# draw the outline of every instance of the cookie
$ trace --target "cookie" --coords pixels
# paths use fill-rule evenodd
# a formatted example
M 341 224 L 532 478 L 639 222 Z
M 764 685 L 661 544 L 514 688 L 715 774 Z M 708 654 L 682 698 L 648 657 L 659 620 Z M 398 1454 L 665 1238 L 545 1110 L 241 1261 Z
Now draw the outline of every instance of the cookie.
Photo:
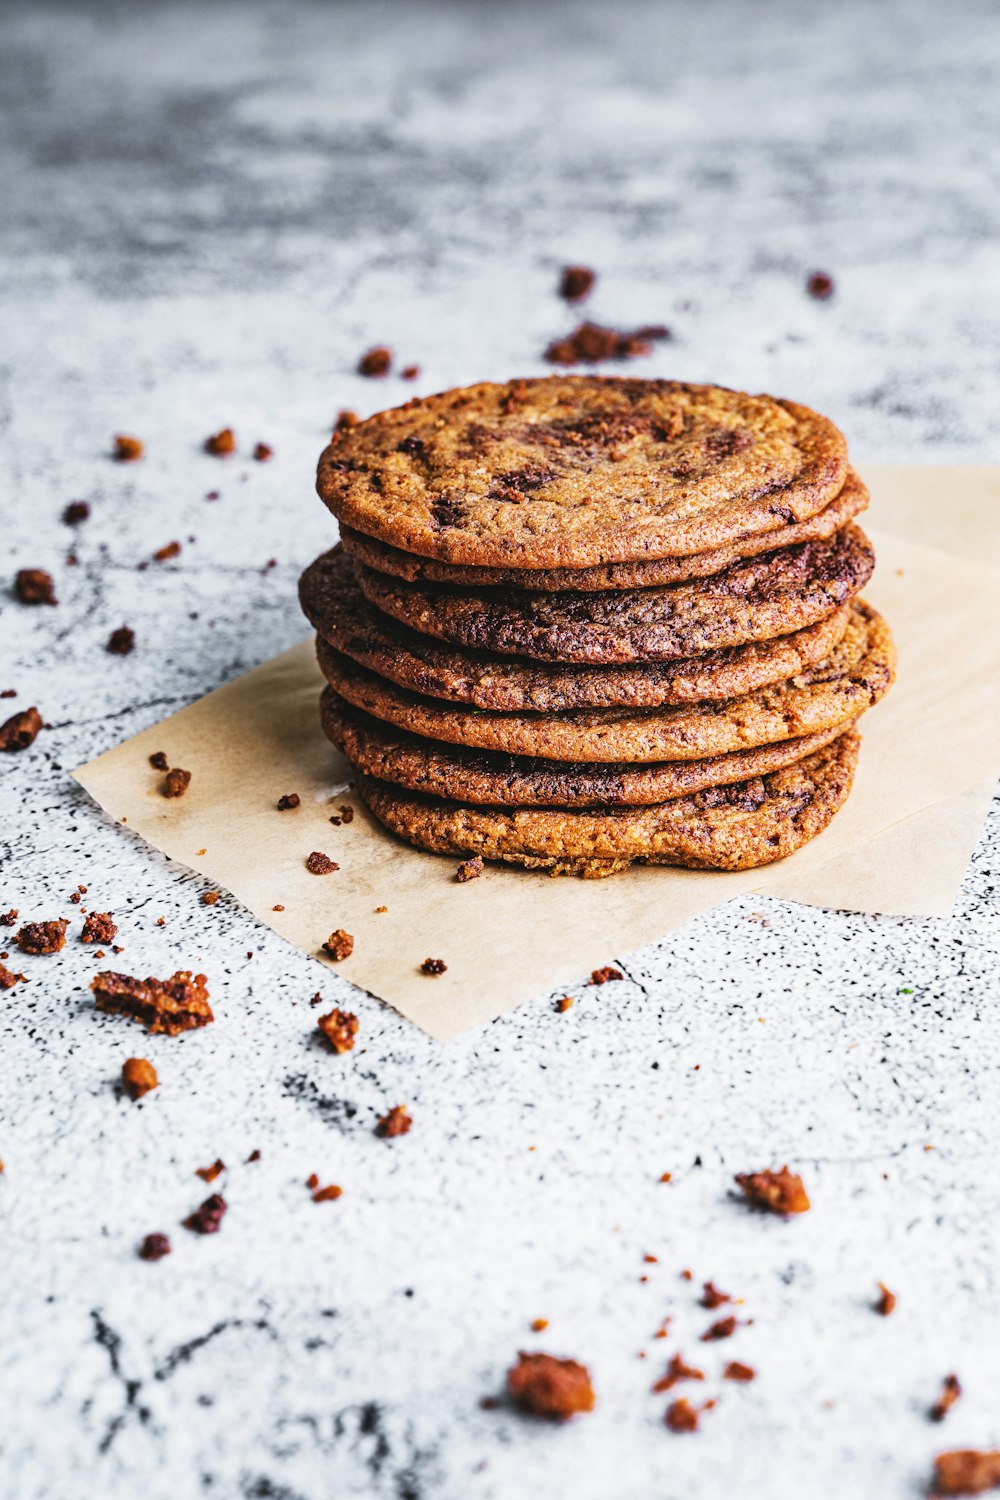
M 822 831 L 848 796 L 856 765 L 859 737 L 852 729 L 818 751 L 777 772 L 651 806 L 579 811 L 557 808 L 508 810 L 473 806 L 406 791 L 364 775 L 358 778 L 358 793 L 377 821 L 418 849 L 465 858 L 471 855 L 565 873 L 598 876 L 615 872 L 633 861 L 701 869 L 746 870 L 784 858 Z
M 801 760 L 843 733 L 840 724 L 824 732 L 704 760 L 666 762 L 638 766 L 626 764 L 574 764 L 483 752 L 438 743 L 394 728 L 353 708 L 328 687 L 321 697 L 321 719 L 325 733 L 358 771 L 393 785 L 447 799 L 480 805 L 549 807 L 628 806 L 649 805 L 769 773 Z
M 358 561 L 353 565 L 360 588 L 371 603 L 413 630 L 468 648 L 536 659 L 595 665 L 669 660 L 790 634 L 830 615 L 862 589 L 874 568 L 874 553 L 864 533 L 852 523 L 826 540 L 803 543 L 734 565 L 708 579 L 666 587 L 590 594 L 517 592 L 505 589 L 459 592 L 442 585 L 412 584 L 375 572 Z
M 301 577 L 299 588 L 302 609 L 321 637 L 336 650 L 379 675 L 413 691 L 486 709 L 556 711 L 579 708 L 646 707 L 738 697 L 774 682 L 782 682 L 823 660 L 843 637 L 847 625 L 849 606 L 792 635 L 666 663 L 592 667 L 521 661 L 455 647 L 409 630 L 369 604 L 357 584 L 349 558 L 338 547 L 315 560 Z
M 562 376 L 472 386 L 409 402 L 336 434 L 319 461 L 316 490 L 343 524 L 394 547 L 454 564 L 506 568 L 594 567 L 601 564 L 702 553 L 789 522 L 806 520 L 827 506 L 842 488 L 847 472 L 846 441 L 831 421 L 794 402 L 674 381 Z
M 570 762 L 644 762 L 702 759 L 822 731 L 852 721 L 881 698 L 892 683 L 895 660 L 892 639 L 884 620 L 869 605 L 855 603 L 844 638 L 824 662 L 786 681 L 728 701 L 655 709 L 576 710 L 560 714 L 482 712 L 418 695 L 374 675 L 318 640 L 317 655 L 326 680 L 343 699 L 377 718 L 425 737 L 468 747 Z
M 870 496 L 856 473 L 849 469 L 843 488 L 831 502 L 809 519 L 801 522 L 791 518 L 774 529 L 752 535 L 704 553 L 623 563 L 606 563 L 591 567 L 540 569 L 459 566 L 405 552 L 342 525 L 341 539 L 346 552 L 377 571 L 411 582 L 442 583 L 462 588 L 511 587 L 549 592 L 565 590 L 589 592 L 611 589 L 632 589 L 667 585 L 713 575 L 736 562 L 782 547 L 829 537 L 868 507 Z

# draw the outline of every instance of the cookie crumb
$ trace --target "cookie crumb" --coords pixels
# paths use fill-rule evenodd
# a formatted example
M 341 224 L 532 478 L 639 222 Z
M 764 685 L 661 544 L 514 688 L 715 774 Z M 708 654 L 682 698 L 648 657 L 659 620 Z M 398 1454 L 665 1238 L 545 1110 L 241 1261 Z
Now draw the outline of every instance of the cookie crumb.
M 75 526 L 81 524 L 90 517 L 90 504 L 83 501 L 71 501 L 63 510 L 61 519 L 65 525 Z
M 113 441 L 113 458 L 119 462 L 136 462 L 143 458 L 145 451 L 144 443 L 134 436 L 123 434 L 115 434 Z
M 18 909 L 10 909 L 4 913 L 0 913 L 0 926 L 11 927 L 15 925 L 18 915 Z
M 354 815 L 354 808 L 348 804 L 339 806 L 339 814 L 344 825 L 348 825 L 353 821 Z
M 180 555 L 181 551 L 181 546 L 179 542 L 174 540 L 157 549 L 153 554 L 153 559 L 157 562 L 163 562 L 171 560 Z
M 255 1148 L 246 1159 L 247 1164 L 251 1164 L 255 1163 L 261 1159 L 261 1151 Z
M 201 1235 L 206 1235 L 218 1232 L 228 1206 L 221 1194 L 213 1194 L 207 1199 L 183 1221 L 183 1227 Z
M 25 924 L 15 936 L 14 940 L 24 953 L 34 956 L 50 956 L 62 950 L 65 945 L 65 936 L 69 920 L 61 918 Z
M 236 440 L 234 430 L 227 427 L 204 439 L 204 451 L 214 456 L 224 457 L 232 454 L 236 449 Z
M 339 870 L 339 865 L 330 859 L 326 854 L 319 851 L 312 851 L 305 861 L 306 869 L 314 875 L 325 875 Z
M 522 1410 L 540 1417 L 563 1421 L 577 1414 L 591 1411 L 595 1404 L 595 1396 L 588 1368 L 575 1360 L 558 1358 L 542 1353 L 529 1353 L 519 1351 L 516 1364 L 507 1372 L 507 1389 L 512 1399 Z
M 165 772 L 168 768 L 169 763 L 165 752 L 159 751 L 152 754 L 148 757 L 150 765 L 158 771 Z
M 58 602 L 55 593 L 54 579 L 50 573 L 40 568 L 25 568 L 18 571 L 15 578 L 15 591 L 21 602 L 30 605 L 44 605 L 55 606 Z
M 569 335 L 551 342 L 544 352 L 544 358 L 550 363 L 567 366 L 583 363 L 592 364 L 608 360 L 621 360 L 652 354 L 653 341 L 670 337 L 669 329 L 660 325 L 653 325 L 632 331 L 621 331 L 584 321 Z
M 379 1120 L 375 1128 L 375 1134 L 383 1138 L 394 1138 L 409 1132 L 412 1126 L 412 1117 L 408 1114 L 405 1106 L 398 1105 L 391 1108 L 386 1115 Z
M 134 1102 L 158 1086 L 158 1076 L 154 1067 L 147 1059 L 134 1057 L 126 1060 L 122 1068 L 122 1081 L 125 1091 Z
M 273 448 L 269 445 L 263 442 L 257 442 L 253 450 L 253 457 L 256 462 L 267 462 L 271 460 L 273 456 Z
M 357 367 L 358 373 L 368 378 L 378 378 L 386 376 L 390 372 L 392 361 L 392 351 L 386 346 L 375 346 L 367 351 L 361 358 Z
M 703 1285 L 703 1292 L 699 1302 L 702 1307 L 712 1310 L 726 1303 L 732 1302 L 733 1298 L 716 1287 L 712 1281 L 706 1281 Z
M 447 971 L 447 965 L 442 959 L 429 957 L 424 959 L 420 965 L 420 972 L 429 976 L 437 976 Z
M 532 1332 L 541 1332 L 546 1330 L 549 1326 L 549 1319 L 540 1317 L 532 1320 L 530 1327 Z
M 111 943 L 119 931 L 111 913 L 101 913 L 91 912 L 85 917 L 80 940 L 85 943 Z
M 272 911 L 277 912 L 282 912 L 285 910 L 285 906 L 282 904 L 277 904 L 272 907 Z
M 554 1010 L 558 1013 L 564 1013 L 572 1007 L 574 1002 L 572 997 L 568 996 L 564 996 L 555 1002 Z
M 624 976 L 620 970 L 610 965 L 594 970 L 587 984 L 591 986 L 600 986 L 606 983 L 623 980 Z
M 729 1315 L 713 1323 L 700 1337 L 700 1341 L 705 1342 L 717 1341 L 730 1337 L 736 1330 L 738 1326 L 738 1321 L 735 1315 Z
M 400 378 L 409 381 L 417 379 L 421 373 L 419 365 L 411 364 L 404 367 L 400 372 Z
M 190 784 L 193 774 L 187 770 L 175 767 L 167 772 L 162 790 L 165 797 L 170 798 L 178 798 L 185 794 Z
M 225 1169 L 225 1164 L 221 1159 L 217 1158 L 209 1167 L 196 1169 L 195 1175 L 202 1179 L 207 1184 L 211 1184 Z
M 705 1377 L 704 1372 L 696 1367 L 687 1364 L 679 1352 L 670 1357 L 665 1374 L 657 1380 L 651 1388 L 653 1393 L 660 1393 L 668 1390 L 678 1383 L 683 1380 L 703 1381 Z
M 135 644 L 135 631 L 126 625 L 113 630 L 108 639 L 105 649 L 109 654 L 124 655 L 132 654 Z
M 479 856 L 473 856 L 459 864 L 457 868 L 455 878 L 458 883 L 465 883 L 477 878 L 482 874 L 484 866 L 483 859 Z
M 875 1304 L 875 1309 L 881 1316 L 886 1317 L 893 1313 L 897 1305 L 898 1297 L 881 1282 L 878 1282 L 879 1296 Z
M 384 914 L 388 912 L 388 907 L 383 905 L 375 908 L 375 914 Z
M 929 1412 L 930 1420 L 937 1422 L 941 1422 L 962 1394 L 962 1387 L 956 1374 L 952 1373 L 945 1377 L 940 1394 Z
M 17 982 L 27 982 L 26 977 L 23 973 L 15 972 L 6 967 L 4 963 L 0 960 L 0 991 L 5 991 L 11 989 Z
M 806 289 L 809 296 L 816 300 L 828 300 L 834 295 L 835 287 L 834 280 L 829 273 L 822 271 L 813 271 L 808 277 L 806 283 Z
M 200 899 L 202 904 L 209 905 L 213 905 L 217 903 L 219 899 L 219 892 L 211 890 L 202 893 Z
M 338 1185 L 330 1185 L 318 1189 L 312 1193 L 312 1202 L 318 1203 L 337 1200 L 343 1193 L 343 1189 Z
M 95 1008 L 102 1013 L 122 1016 L 145 1025 L 149 1033 L 175 1035 L 210 1024 L 214 1019 L 206 986 L 206 976 L 202 974 L 192 975 L 190 971 L 177 971 L 167 981 L 149 977 L 143 980 L 112 971 L 103 971 L 95 976 L 90 986 L 95 996 Z
M 736 1174 L 735 1179 L 748 1201 L 755 1206 L 783 1215 L 804 1213 L 809 1210 L 811 1205 L 800 1175 L 791 1173 L 786 1165 L 777 1171 L 767 1169 L 756 1173 Z
M 668 1407 L 665 1414 L 665 1423 L 669 1430 L 676 1433 L 687 1433 L 699 1430 L 701 1412 L 706 1408 L 696 1408 L 683 1396 L 673 1401 Z
M 723 1378 L 737 1383 L 751 1383 L 756 1377 L 756 1369 L 740 1361 L 730 1361 L 725 1366 L 723 1372 Z
M 334 1007 L 329 1013 L 318 1018 L 317 1027 L 325 1037 L 335 1053 L 342 1054 L 353 1049 L 359 1028 L 359 1020 L 355 1014 Z M 317 995 L 314 1000 L 318 1002 L 320 997 Z
M 597 279 L 596 274 L 591 268 L 581 265 L 571 265 L 565 267 L 562 272 L 559 289 L 559 295 L 568 302 L 577 303 L 586 299 L 592 291 Z
M 322 948 L 330 957 L 337 961 L 343 960 L 351 956 L 354 946 L 354 937 L 342 929 L 337 929 L 324 941 Z
M 13 715 L 0 726 L 0 751 L 11 752 L 19 752 L 31 746 L 43 726 L 43 721 L 37 707 L 33 706 Z
M 301 802 L 300 794 L 294 793 L 282 794 L 279 798 L 276 805 L 278 810 L 284 811 L 294 809 L 300 806 Z
M 311 1191 L 319 1187 L 319 1180 L 318 1176 L 315 1172 L 310 1174 L 306 1181 L 306 1187 Z
M 1000 1486 L 1000 1450 L 969 1450 L 951 1450 L 938 1455 L 934 1460 L 934 1472 L 933 1495 L 937 1497 L 978 1495 Z
M 155 1231 L 145 1236 L 138 1248 L 137 1255 L 147 1261 L 157 1261 L 171 1253 L 172 1247 L 167 1235 Z

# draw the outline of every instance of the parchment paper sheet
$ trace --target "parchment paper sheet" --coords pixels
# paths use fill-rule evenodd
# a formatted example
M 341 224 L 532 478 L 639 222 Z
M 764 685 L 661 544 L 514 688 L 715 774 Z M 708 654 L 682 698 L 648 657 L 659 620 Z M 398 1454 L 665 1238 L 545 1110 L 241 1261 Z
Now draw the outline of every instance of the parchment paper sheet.
M 737 893 L 756 891 L 811 904 L 866 912 L 947 915 L 982 827 L 1000 757 L 1000 544 L 1000 469 L 864 467 L 874 500 L 864 523 L 876 546 L 879 566 L 865 596 L 887 615 L 896 636 L 900 676 L 889 698 L 863 720 L 861 760 L 853 794 L 827 831 L 791 859 L 763 870 L 726 874 L 638 868 L 607 880 L 589 882 L 488 865 L 481 879 L 460 886 L 452 879 L 457 860 L 418 853 L 384 833 L 346 788 L 351 769 L 321 735 L 316 708 L 321 679 L 309 640 L 99 757 L 73 774 L 102 807 L 161 850 L 237 896 L 258 918 L 304 951 L 316 955 L 332 928 L 354 934 L 354 953 L 337 968 L 442 1041 L 637 948 Z M 147 756 L 158 749 L 194 774 L 186 797 L 166 800 Z M 317 849 L 339 862 L 340 871 L 321 878 L 306 872 L 304 859 Z M 432 979 L 418 972 L 424 957 L 444 958 L 448 972 Z M 356 806 L 354 821 L 336 828 L 328 820 L 345 801 Z M 295 790 L 303 801 L 296 811 L 277 813 L 277 796 Z

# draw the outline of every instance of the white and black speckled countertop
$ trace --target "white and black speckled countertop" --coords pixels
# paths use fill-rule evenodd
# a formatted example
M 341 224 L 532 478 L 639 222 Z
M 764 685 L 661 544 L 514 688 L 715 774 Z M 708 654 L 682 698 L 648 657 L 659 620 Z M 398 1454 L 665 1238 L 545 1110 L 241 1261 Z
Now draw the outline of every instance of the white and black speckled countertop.
M 2 536 L 6 571 L 43 565 L 58 578 L 57 610 L 2 603 L 0 677 L 50 722 L 33 749 L 0 765 L 0 909 L 55 916 L 78 881 L 119 920 L 129 971 L 207 970 L 219 1021 L 173 1042 L 94 1015 L 85 986 L 95 961 L 74 941 L 1 999 L 0 1489 L 5 1500 L 516 1500 L 542 1494 L 585 1500 L 902 1500 L 925 1493 L 936 1449 L 1000 1443 L 998 921 L 998 822 L 986 831 L 951 921 L 877 920 L 765 902 L 736 902 L 637 955 L 608 954 L 628 975 L 555 1014 L 549 997 L 444 1048 L 257 926 L 225 898 L 209 913 L 197 882 L 105 819 L 67 777 L 70 768 L 303 636 L 294 579 L 332 532 L 310 488 L 315 457 L 340 406 L 369 411 L 415 389 L 353 374 L 360 351 L 383 340 L 424 369 L 416 390 L 543 369 L 539 351 L 573 319 L 553 293 L 559 265 L 581 259 L 602 272 L 589 315 L 623 326 L 665 320 L 676 333 L 641 369 L 791 394 L 830 412 L 865 458 L 987 462 L 998 458 L 1000 17 L 992 3 L 651 4 L 179 4 L 59 6 L 42 1 L 0 15 Z M 520 1346 L 587 1360 L 600 1395 L 596 1413 L 560 1429 L 479 1407 Z M 816 1208 L 798 1223 L 753 1216 L 732 1199 L 732 1172 L 788 1160 L 804 1172 Z M 650 1385 L 677 1346 L 711 1375 L 697 1393 L 721 1398 L 694 1438 L 670 1435 Z M 314 1046 L 309 998 L 316 988 L 361 1015 L 359 1050 L 339 1061 Z M 741 1296 L 747 1325 L 726 1345 L 698 1345 L 704 1277 Z M 198 1240 L 178 1224 L 207 1192 L 193 1170 L 222 1156 L 229 1213 L 220 1235 Z M 271 465 L 207 458 L 199 442 L 225 423 L 276 448 Z M 153 1057 L 162 1087 L 135 1106 L 115 1083 L 130 1053 Z M 375 1115 L 406 1100 L 415 1128 L 393 1143 L 372 1136 Z M 925 1412 L 953 1368 L 966 1392 L 941 1428 Z M 146 462 L 116 467 L 106 455 L 117 430 L 146 439 Z M 175 1253 L 155 1266 L 135 1258 L 148 1230 L 170 1232 Z M 341 1201 L 314 1207 L 302 1183 L 311 1171 L 346 1188 Z M 833 301 L 809 301 L 802 281 L 817 266 L 836 275 Z M 715 1379 L 726 1357 L 760 1370 L 747 1389 Z M 137 631 L 133 656 L 106 655 L 107 633 L 125 623 Z M 59 515 L 70 499 L 88 500 L 92 518 L 72 534 Z M 900 1295 L 890 1320 L 871 1311 L 877 1278 Z M 177 538 L 179 561 L 136 571 L 156 548 Z

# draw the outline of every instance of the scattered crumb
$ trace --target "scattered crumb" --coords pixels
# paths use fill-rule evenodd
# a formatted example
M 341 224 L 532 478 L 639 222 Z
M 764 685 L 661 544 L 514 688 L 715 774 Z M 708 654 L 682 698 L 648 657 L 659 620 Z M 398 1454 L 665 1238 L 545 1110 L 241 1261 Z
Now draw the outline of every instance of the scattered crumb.
M 226 427 L 205 439 L 204 445 L 204 451 L 209 454 L 222 457 L 230 455 L 236 451 L 236 439 L 233 429 Z
M 549 1319 L 539 1317 L 532 1320 L 530 1327 L 533 1332 L 541 1332 L 546 1330 L 549 1326 Z
M 354 807 L 348 804 L 339 806 L 339 811 L 343 824 L 348 825 L 353 821 L 354 815 Z
M 268 444 L 261 442 L 256 442 L 253 452 L 253 459 L 259 462 L 269 462 L 273 456 L 273 448 Z
M 592 1411 L 596 1402 L 589 1370 L 573 1359 L 561 1359 L 542 1353 L 527 1353 L 520 1351 L 517 1362 L 507 1373 L 507 1389 L 514 1402 L 524 1410 L 534 1415 L 555 1420 L 566 1420 L 579 1413 Z
M 14 926 L 18 916 L 18 909 L 9 909 L 7 912 L 0 914 L 0 926 L 10 927 Z
M 95 975 L 90 987 L 94 993 L 96 1009 L 104 1013 L 124 1016 L 146 1026 L 151 1033 L 173 1035 L 205 1026 L 214 1020 L 206 987 L 206 975 L 193 975 L 188 971 L 178 971 L 165 981 L 150 977 L 143 980 L 111 971 L 104 971 Z
M 700 1337 L 700 1341 L 705 1342 L 717 1341 L 730 1337 L 736 1330 L 738 1326 L 738 1321 L 735 1315 L 728 1315 L 712 1324 Z
M 279 797 L 276 805 L 278 810 L 284 811 L 294 809 L 300 806 L 301 801 L 300 794 L 294 793 L 284 794 Z
M 34 741 L 43 726 L 43 722 L 37 707 L 33 706 L 13 715 L 0 726 L 0 751 L 9 752 L 19 752 L 29 747 Z
M 87 520 L 90 515 L 90 505 L 83 501 L 74 501 L 67 504 L 62 513 L 62 520 L 66 525 L 75 526 Z
M 282 912 L 286 909 L 283 904 L 277 904 L 272 907 L 272 911 L 277 912 Z
M 991 1489 L 1000 1488 L 1000 1450 L 968 1450 L 945 1451 L 934 1459 L 934 1472 L 933 1495 L 938 1496 L 965 1496 L 982 1494 Z
M 417 379 L 421 373 L 419 365 L 411 364 L 404 367 L 400 372 L 400 378 L 409 381 Z
M 367 351 L 360 359 L 357 369 L 360 374 L 367 377 L 384 377 L 390 372 L 392 361 L 392 351 L 386 346 L 375 346 Z
M 705 1376 L 703 1371 L 686 1363 L 682 1355 L 678 1351 L 669 1360 L 665 1374 L 651 1387 L 653 1393 L 660 1393 L 670 1389 L 682 1380 L 704 1381 Z
M 145 1058 L 128 1058 L 122 1068 L 122 1082 L 125 1090 L 132 1100 L 136 1101 L 158 1086 L 158 1076 L 154 1066 Z
M 568 996 L 564 996 L 555 1002 L 554 1010 L 558 1013 L 564 1013 L 572 1007 L 574 1002 L 572 997 Z
M 610 965 L 594 970 L 587 984 L 591 986 L 599 986 L 609 982 L 620 981 L 624 978 L 622 971 Z
M 91 912 L 86 916 L 81 933 L 81 941 L 85 943 L 111 943 L 117 934 L 118 930 L 111 913 L 99 913 Z
M 168 768 L 169 763 L 165 752 L 159 751 L 149 755 L 149 763 L 156 770 L 165 772 Z
M 124 434 L 116 434 L 113 440 L 113 456 L 116 461 L 123 462 L 134 462 L 143 458 L 145 450 L 143 442 L 136 437 Z
M 456 871 L 455 880 L 460 883 L 466 883 L 479 877 L 483 873 L 484 864 L 481 856 L 474 856 L 459 864 Z
M 668 1183 L 672 1182 L 672 1173 L 668 1171 L 661 1174 L 658 1180 L 661 1183 Z
M 735 1180 L 750 1203 L 778 1214 L 798 1214 L 809 1210 L 811 1205 L 800 1176 L 790 1172 L 786 1164 L 780 1171 L 769 1170 L 736 1175 Z
M 409 1132 L 413 1122 L 404 1105 L 398 1105 L 391 1108 L 388 1113 L 377 1122 L 374 1133 L 383 1138 L 394 1138 Z
M 693 1272 L 689 1269 L 685 1268 L 679 1273 L 682 1280 L 689 1282 L 693 1279 Z
M 183 1227 L 202 1235 L 217 1233 L 228 1206 L 224 1198 L 219 1194 L 213 1194 L 183 1221 Z
M 596 282 L 596 274 L 591 268 L 581 265 L 571 265 L 565 267 L 562 272 L 558 294 L 567 301 L 573 303 L 581 302 L 589 296 Z
M 345 960 L 352 954 L 354 946 L 354 937 L 342 929 L 337 929 L 326 939 L 322 946 L 323 950 L 332 958 L 337 961 Z
M 225 1163 L 220 1159 L 216 1159 L 214 1163 L 205 1168 L 196 1169 L 196 1175 L 208 1184 L 213 1183 L 220 1174 L 225 1170 Z
M 701 1306 L 711 1310 L 723 1304 L 731 1302 L 733 1298 L 716 1287 L 712 1281 L 706 1281 L 703 1285 L 703 1292 L 700 1302 Z
M 69 920 L 61 918 L 25 924 L 20 929 L 13 939 L 24 953 L 34 956 L 49 956 L 62 950 L 65 944 L 65 936 Z
M 58 602 L 54 590 L 54 579 L 50 573 L 40 568 L 26 568 L 18 571 L 15 578 L 15 591 L 21 602 L 30 605 L 44 605 L 55 606 Z
M 178 798 L 185 794 L 191 782 L 192 775 L 190 771 L 180 768 L 172 768 L 167 772 L 162 790 L 165 797 L 170 798 Z
M 359 1027 L 358 1016 L 335 1007 L 327 1014 L 318 1018 L 317 1027 L 326 1038 L 335 1053 L 342 1054 L 353 1049 Z
M 23 973 L 15 972 L 5 966 L 4 962 L 0 962 L 0 991 L 5 991 L 11 989 L 17 982 L 27 982 L 26 977 Z
M 388 912 L 388 907 L 383 905 L 375 908 L 375 914 L 384 914 Z
M 879 1297 L 875 1304 L 875 1310 L 883 1317 L 891 1315 L 897 1306 L 897 1296 L 882 1283 L 878 1281 Z
M 202 893 L 200 899 L 203 905 L 213 905 L 217 903 L 219 899 L 219 891 L 210 890 Z
M 738 1383 L 751 1383 L 756 1377 L 756 1372 L 754 1368 L 739 1361 L 730 1361 L 725 1366 L 723 1372 L 723 1378 Z
M 339 865 L 333 861 L 324 853 L 314 850 L 307 858 L 305 862 L 307 870 L 314 875 L 324 875 L 339 870 Z
M 181 546 L 179 542 L 175 540 L 164 545 L 153 553 L 153 559 L 157 562 L 164 562 L 180 556 Z
M 335 1201 L 342 1195 L 343 1189 L 337 1185 L 328 1185 L 313 1192 L 311 1200 L 315 1203 L 319 1203 L 327 1201 Z
M 550 363 L 568 366 L 584 363 L 590 364 L 613 359 L 627 359 L 652 353 L 653 341 L 670 338 L 670 330 L 661 325 L 652 325 L 631 331 L 621 331 L 584 321 L 570 335 L 553 341 L 545 350 L 544 357 Z
M 169 1239 L 165 1234 L 155 1232 L 146 1235 L 139 1246 L 137 1251 L 139 1258 L 149 1261 L 156 1261 L 171 1253 L 172 1247 Z
M 261 1151 L 255 1148 L 246 1159 L 247 1164 L 253 1164 L 261 1159 Z
M 126 625 L 113 630 L 109 637 L 105 648 L 108 653 L 119 655 L 128 655 L 133 651 L 135 644 L 135 631 Z
M 665 1423 L 669 1430 L 676 1433 L 688 1433 L 697 1431 L 699 1427 L 701 1414 L 710 1404 L 697 1409 L 685 1397 L 679 1397 L 668 1406 L 665 1415 Z
M 311 1173 L 306 1182 L 306 1187 L 311 1191 L 319 1187 L 319 1179 L 317 1173 Z
M 962 1387 L 956 1374 L 952 1373 L 945 1377 L 940 1394 L 929 1412 L 930 1419 L 936 1422 L 943 1421 L 946 1415 L 962 1394 Z
M 828 300 L 833 296 L 835 289 L 834 280 L 829 273 L 822 271 L 814 271 L 808 277 L 806 283 L 806 290 L 811 297 L 817 300 Z
M 442 959 L 429 957 L 424 959 L 420 965 L 420 972 L 429 976 L 437 976 L 447 971 L 447 965 Z

